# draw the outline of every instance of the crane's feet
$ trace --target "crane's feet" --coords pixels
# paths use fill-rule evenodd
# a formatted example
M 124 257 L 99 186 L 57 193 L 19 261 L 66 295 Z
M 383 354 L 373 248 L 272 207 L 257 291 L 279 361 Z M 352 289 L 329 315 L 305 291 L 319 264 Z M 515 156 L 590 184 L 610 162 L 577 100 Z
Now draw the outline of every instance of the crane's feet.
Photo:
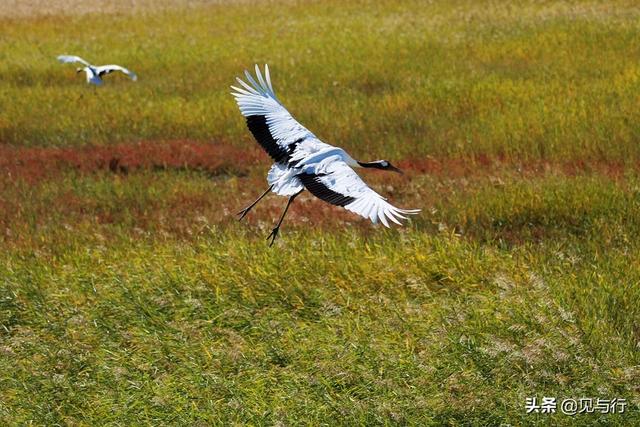
M 250 206 L 243 209 L 236 214 L 240 216 L 239 217 L 238 220 L 241 221 L 249 212 L 253 206 Z
M 275 227 L 267 238 L 266 240 L 269 241 L 267 240 L 271 239 L 269 246 L 270 247 L 273 245 L 278 235 L 280 227 Z

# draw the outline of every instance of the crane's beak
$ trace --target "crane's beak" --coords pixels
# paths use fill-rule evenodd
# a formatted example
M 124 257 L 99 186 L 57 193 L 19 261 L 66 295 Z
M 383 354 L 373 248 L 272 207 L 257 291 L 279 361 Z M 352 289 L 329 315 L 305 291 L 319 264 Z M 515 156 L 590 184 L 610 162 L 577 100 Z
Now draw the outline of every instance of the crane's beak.
M 404 172 L 398 168 L 392 165 L 390 165 L 388 169 L 392 171 L 396 172 L 400 174 L 404 174 Z

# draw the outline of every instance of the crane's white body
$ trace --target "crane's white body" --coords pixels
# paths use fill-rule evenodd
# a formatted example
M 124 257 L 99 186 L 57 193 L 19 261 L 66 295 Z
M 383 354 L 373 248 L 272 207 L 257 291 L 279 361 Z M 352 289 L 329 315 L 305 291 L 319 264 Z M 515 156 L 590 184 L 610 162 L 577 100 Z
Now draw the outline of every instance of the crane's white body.
M 247 119 L 247 123 L 255 138 L 275 161 L 267 176 L 271 191 L 281 196 L 294 196 L 306 189 L 321 199 L 344 208 L 369 219 L 374 223 L 381 222 L 388 227 L 390 221 L 400 224 L 400 219 L 406 219 L 405 214 L 416 214 L 420 210 L 407 210 L 394 207 L 364 183 L 353 169 L 362 166 L 342 149 L 323 142 L 293 118 L 276 97 L 270 81 L 269 69 L 265 65 L 265 78 L 256 64 L 256 73 L 257 81 L 245 70 L 248 83 L 240 79 L 236 79 L 242 87 L 232 87 L 234 96 L 242 113 Z
M 82 67 L 82 71 L 86 74 L 86 80 L 88 84 L 101 85 L 103 84 L 103 80 L 99 77 L 99 75 L 97 71 L 94 67 L 90 66 Z
M 61 55 L 56 58 L 63 63 L 78 63 L 84 66 L 77 70 L 85 72 L 87 84 L 99 85 L 103 84 L 102 76 L 115 71 L 119 71 L 130 77 L 133 81 L 137 81 L 137 75 L 131 71 L 121 66 L 113 64 L 108 65 L 96 66 L 92 65 L 80 57 L 71 55 Z
M 303 147 L 296 149 L 292 157 L 292 161 L 300 160 L 294 168 L 282 163 L 275 163 L 271 168 L 268 174 L 267 179 L 268 183 L 273 186 L 272 191 L 277 194 L 283 196 L 289 196 L 297 193 L 304 189 L 302 182 L 298 177 L 299 173 L 327 174 L 332 163 L 339 161 L 344 162 L 348 165 L 354 167 L 359 167 L 358 163 L 341 148 L 331 146 L 320 141 L 314 138 L 309 138 L 302 143 Z

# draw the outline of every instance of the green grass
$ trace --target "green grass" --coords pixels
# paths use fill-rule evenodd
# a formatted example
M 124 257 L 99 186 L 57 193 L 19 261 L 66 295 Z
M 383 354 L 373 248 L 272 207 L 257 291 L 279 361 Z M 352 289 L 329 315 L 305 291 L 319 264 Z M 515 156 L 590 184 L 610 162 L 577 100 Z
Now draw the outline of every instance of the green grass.
M 299 120 L 326 141 L 347 148 L 354 156 L 401 160 L 410 165 L 429 159 L 443 167 L 426 174 L 412 168 L 404 178 L 366 172 L 364 179 L 398 206 L 424 209 L 407 227 L 386 230 L 303 195 L 294 203 L 276 245 L 269 250 L 264 240 L 284 205 L 284 198 L 268 198 L 240 225 L 231 215 L 263 190 L 266 164 L 209 173 L 195 168 L 142 168 L 120 173 L 90 169 L 37 175 L 38 163 L 16 164 L 0 175 L 0 425 L 631 425 L 640 424 L 640 197 L 638 99 L 639 8 L 632 2 L 340 2 L 328 0 L 302 3 L 234 4 L 133 15 L 53 17 L 0 21 L 0 142 L 20 149 L 189 139 L 251 148 L 251 137 L 227 90 L 235 75 L 256 62 L 269 62 L 277 93 Z M 625 414 L 525 415 L 525 398 L 626 398 L 630 406 Z M 95 92 L 70 67 L 55 63 L 56 54 L 75 53 L 94 61 L 122 63 L 140 74 L 137 84 L 115 76 Z
M 155 209 L 170 210 L 169 182 L 177 182 L 177 191 L 194 198 L 218 186 L 202 176 L 166 172 L 144 189 L 145 175 L 122 178 L 106 175 L 47 183 L 34 190 L 49 210 L 28 203 L 0 259 L 0 322 L 4 328 L 0 358 L 3 416 L 7 423 L 173 423 L 330 424 L 339 418 L 344 424 L 524 424 L 538 422 L 629 425 L 639 421 L 636 407 L 625 415 L 533 416 L 524 414 L 524 399 L 533 396 L 625 398 L 637 405 L 639 376 L 638 323 L 640 316 L 640 270 L 637 256 L 640 209 L 637 178 L 619 183 L 588 175 L 561 179 L 554 175 L 525 180 L 504 175 L 500 186 L 485 177 L 465 186 L 463 180 L 448 180 L 448 187 L 457 189 L 405 229 L 390 231 L 359 227 L 332 233 L 327 228 L 314 231 L 298 219 L 288 224 L 278 245 L 269 251 L 263 239 L 269 223 L 234 224 L 228 218 L 216 223 L 216 204 L 201 207 L 182 219 L 191 229 L 144 214 Z M 62 210 L 57 194 L 67 197 L 70 190 L 81 200 L 74 209 Z M 422 177 L 415 185 L 426 188 L 443 188 L 436 178 Z
M 454 236 L 384 235 L 363 241 L 355 232 L 337 238 L 318 234 L 288 236 L 289 247 L 269 252 L 246 237 L 213 233 L 191 243 L 122 241 L 107 247 L 68 247 L 63 255 L 23 253 L 4 260 L 3 324 L 12 331 L 3 348 L 2 370 L 12 374 L 2 379 L 6 420 L 39 423 L 170 422 L 187 425 L 196 422 L 329 423 L 338 416 L 346 423 L 416 422 L 485 424 L 531 422 L 537 417 L 523 415 L 524 398 L 531 395 L 576 396 L 615 396 L 633 399 L 638 377 L 636 343 L 631 340 L 640 301 L 637 291 L 638 272 L 624 272 L 628 259 L 621 248 L 602 256 L 581 249 L 575 260 L 576 245 L 569 243 L 504 251 L 466 242 Z M 636 412 L 624 416 L 582 416 L 577 419 L 587 425 L 597 420 L 629 424 L 639 420 Z M 556 422 L 568 425 L 573 419 L 555 415 Z M 617 283 L 608 283 L 602 275 L 615 275 Z
M 142 16 L 92 15 L 75 18 L 54 17 L 3 22 L 0 32 L 0 111 L 0 141 L 21 145 L 70 145 L 164 138 L 222 139 L 245 145 L 250 140 L 227 88 L 237 75 L 255 63 L 271 63 L 275 88 L 291 111 L 306 125 L 329 142 L 346 146 L 359 156 L 372 149 L 391 158 L 415 154 L 503 154 L 521 157 L 569 158 L 573 156 L 624 159 L 638 156 L 639 116 L 637 107 L 640 70 L 637 20 L 640 12 L 633 2 L 506 3 L 496 2 L 349 2 L 322 1 L 291 5 L 224 5 L 181 12 L 166 12 Z M 122 78 L 95 92 L 84 85 L 72 66 L 58 64 L 55 55 L 73 52 L 93 61 L 122 63 L 136 71 L 141 79 L 134 85 Z

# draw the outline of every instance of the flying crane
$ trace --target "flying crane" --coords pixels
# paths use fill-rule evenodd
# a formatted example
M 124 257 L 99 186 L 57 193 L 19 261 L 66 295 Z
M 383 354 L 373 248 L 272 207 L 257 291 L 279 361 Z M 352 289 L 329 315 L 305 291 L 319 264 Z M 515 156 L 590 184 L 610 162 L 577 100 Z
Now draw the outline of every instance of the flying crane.
M 274 162 L 267 176 L 269 187 L 259 198 L 238 213 L 240 220 L 246 216 L 252 208 L 270 192 L 289 197 L 286 206 L 278 222 L 266 240 L 271 239 L 270 246 L 274 243 L 285 216 L 292 202 L 305 189 L 315 196 L 326 202 L 336 205 L 369 219 L 375 224 L 379 221 L 388 228 L 390 221 L 400 225 L 402 219 L 407 219 L 406 215 L 417 214 L 420 209 L 401 209 L 393 206 L 363 182 L 352 168 L 371 168 L 402 173 L 387 160 L 363 162 L 354 159 L 342 149 L 325 143 L 294 119 L 277 98 L 272 87 L 269 70 L 266 64 L 263 77 L 260 68 L 255 66 L 256 80 L 249 72 L 245 71 L 246 82 L 237 77 L 240 87 L 231 86 L 235 99 L 251 133 Z
M 133 81 L 137 81 L 137 75 L 129 70 L 121 66 L 112 64 L 108 65 L 96 66 L 92 65 L 80 57 L 71 55 L 60 55 L 56 58 L 63 63 L 78 63 L 84 66 L 77 68 L 76 72 L 79 73 L 84 71 L 86 76 L 87 84 L 102 85 L 103 81 L 102 77 L 115 71 L 119 71 L 130 77 Z

